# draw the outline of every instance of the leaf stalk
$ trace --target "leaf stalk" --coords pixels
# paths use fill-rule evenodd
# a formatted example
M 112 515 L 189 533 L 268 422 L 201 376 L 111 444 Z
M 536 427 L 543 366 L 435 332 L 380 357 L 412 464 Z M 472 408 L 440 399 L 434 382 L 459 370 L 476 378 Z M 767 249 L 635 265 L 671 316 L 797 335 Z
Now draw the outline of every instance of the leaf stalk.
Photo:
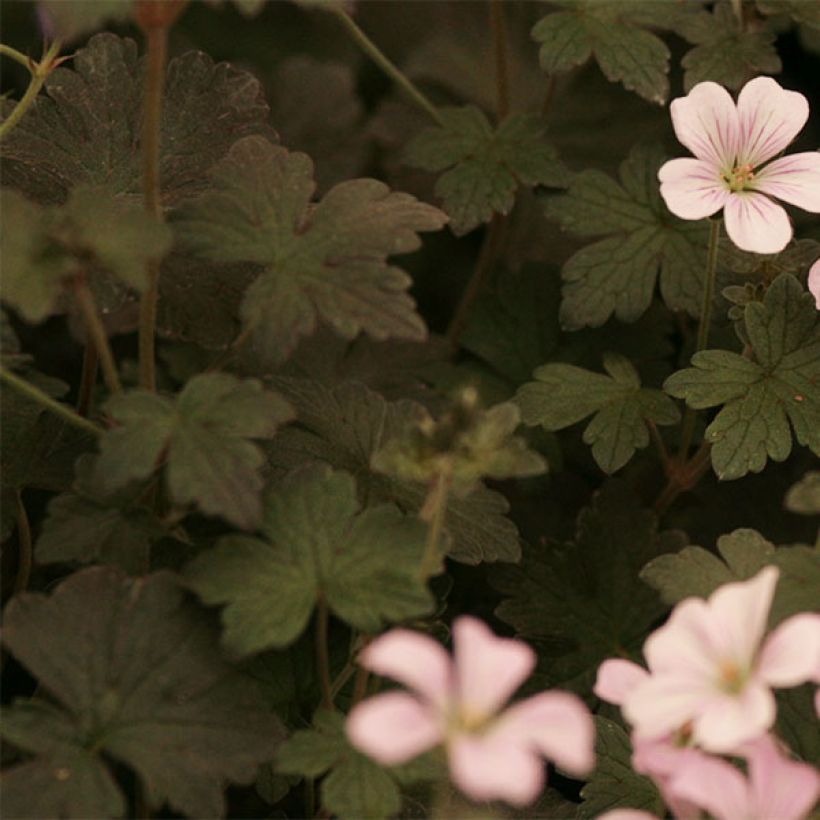
M 315 649 L 322 694 L 321 704 L 323 708 L 333 709 L 333 698 L 330 673 L 328 638 L 329 611 L 324 595 L 320 594 L 317 605 L 315 636 Z
M 79 275 L 75 278 L 74 289 L 74 296 L 83 318 L 90 342 L 96 349 L 104 380 L 109 391 L 114 395 L 123 391 L 117 367 L 105 328 L 102 322 L 94 297 L 83 276 Z

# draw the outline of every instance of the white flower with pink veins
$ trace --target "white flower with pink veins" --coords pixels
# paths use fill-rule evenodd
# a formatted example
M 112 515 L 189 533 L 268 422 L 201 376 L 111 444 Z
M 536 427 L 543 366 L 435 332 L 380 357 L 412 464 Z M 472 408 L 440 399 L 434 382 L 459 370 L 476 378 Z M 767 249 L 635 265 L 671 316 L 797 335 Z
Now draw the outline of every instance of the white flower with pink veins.
M 713 82 L 702 82 L 693 87 L 687 96 L 673 100 L 670 107 L 674 130 L 679 140 L 695 157 L 669 160 L 659 170 L 660 192 L 671 212 L 683 219 L 696 220 L 711 216 L 723 210 L 727 234 L 734 244 L 743 250 L 764 254 L 780 252 L 792 239 L 792 229 L 788 215 L 777 199 L 813 213 L 820 213 L 820 152 L 808 151 L 773 159 L 791 143 L 806 123 L 809 112 L 808 102 L 801 93 L 786 90 L 770 77 L 758 77 L 743 86 L 736 104 L 725 88 Z

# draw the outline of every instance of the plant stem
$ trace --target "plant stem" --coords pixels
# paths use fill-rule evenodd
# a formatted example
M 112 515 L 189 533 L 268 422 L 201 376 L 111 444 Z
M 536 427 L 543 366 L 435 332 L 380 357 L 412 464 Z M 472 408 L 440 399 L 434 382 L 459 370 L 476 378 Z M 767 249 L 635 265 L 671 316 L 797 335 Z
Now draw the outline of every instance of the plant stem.
M 659 458 L 665 470 L 668 470 L 670 459 L 666 446 L 655 422 L 649 419 L 646 422 L 650 435 L 657 450 Z
M 14 594 L 24 591 L 28 587 L 32 566 L 32 540 L 30 524 L 26 509 L 22 499 L 22 491 L 18 488 L 15 493 L 17 512 L 18 564 L 17 573 L 13 589 Z
M 19 63 L 31 72 L 33 61 L 26 55 L 14 48 L 0 43 L 0 56 L 6 56 Z
M 3 46 L 3 53 L 20 62 L 22 57 L 32 74 L 28 88 L 9 116 L 0 125 L 0 140 L 1 142 L 18 123 L 33 103 L 45 81 L 55 66 L 54 59 L 61 49 L 61 40 L 55 40 L 47 50 L 40 62 L 32 63 L 19 52 L 7 46 Z
M 88 416 L 92 406 L 93 394 L 97 378 L 99 359 L 96 346 L 88 340 L 84 347 L 81 379 L 76 408 L 78 413 L 82 416 Z
M 701 310 L 696 343 L 696 353 L 705 349 L 708 344 L 714 295 L 719 240 L 721 223 L 719 219 L 712 219 L 710 223 L 710 233 L 707 257 L 707 262 Z M 684 414 L 679 456 L 681 460 L 686 459 L 691 446 L 697 412 L 688 406 Z
M 469 315 L 475 302 L 482 291 L 496 263 L 503 244 L 504 237 L 506 233 L 507 217 L 497 213 L 493 216 L 485 234 L 477 262 L 469 282 L 457 306 L 446 332 L 446 337 L 452 349 L 457 349 L 462 334 L 466 326 Z
M 168 42 L 168 25 L 156 25 L 145 28 L 147 43 L 147 67 L 145 83 L 142 140 L 143 177 L 143 192 L 146 211 L 159 221 L 163 218 L 161 201 L 160 178 L 160 147 L 162 106 Z M 150 260 L 147 265 L 147 286 L 140 299 L 139 348 L 139 382 L 144 389 L 156 391 L 155 337 L 160 265 L 158 260 Z
M 419 515 L 428 525 L 428 530 L 425 550 L 420 567 L 419 576 L 425 581 L 435 572 L 440 563 L 439 554 L 441 538 L 443 532 L 447 501 L 450 485 L 450 476 L 440 473 L 433 481 Z
M 315 637 L 315 644 L 317 664 L 321 686 L 322 694 L 321 706 L 331 710 L 333 706 L 333 699 L 331 686 L 328 644 L 328 631 L 329 613 L 327 603 L 324 596 L 320 594 L 317 606 Z
M 367 691 L 367 686 L 369 679 L 369 670 L 363 666 L 359 666 L 356 672 L 353 689 L 351 705 L 355 705 L 361 701 L 365 696 Z
M 659 516 L 663 515 L 682 492 L 692 489 L 700 480 L 707 471 L 711 462 L 711 446 L 708 442 L 704 442 L 689 462 L 675 471 L 670 477 L 664 489 L 655 501 L 654 508 Z
M 59 416 L 68 423 L 84 431 L 96 436 L 102 435 L 105 431 L 102 427 L 77 414 L 72 408 L 53 399 L 41 390 L 0 365 L 0 381 L 35 402 Z
M 379 67 L 384 73 L 398 85 L 417 106 L 425 111 L 437 124 L 442 125 L 443 121 L 437 109 L 406 75 L 389 59 L 357 24 L 346 11 L 337 7 L 330 7 L 330 11 L 335 14 L 355 42 Z
M 89 343 L 95 347 L 98 355 L 105 383 L 112 394 L 120 393 L 122 388 L 115 360 L 109 342 L 108 337 L 98 311 L 94 297 L 83 276 L 75 277 L 74 296 L 82 315 L 89 338 Z
M 507 31 L 504 5 L 507 0 L 490 0 L 490 19 L 493 36 L 496 67 L 497 118 L 500 123 L 509 115 L 510 107 L 509 77 L 507 51 Z

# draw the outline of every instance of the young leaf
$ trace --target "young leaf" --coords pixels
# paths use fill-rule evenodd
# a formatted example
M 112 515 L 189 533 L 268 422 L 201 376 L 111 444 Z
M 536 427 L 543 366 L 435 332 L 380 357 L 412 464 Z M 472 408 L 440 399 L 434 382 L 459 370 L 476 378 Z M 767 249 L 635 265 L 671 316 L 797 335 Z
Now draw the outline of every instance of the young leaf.
M 784 461 L 792 450 L 792 427 L 797 441 L 820 456 L 820 329 L 817 325 L 814 300 L 791 274 L 782 274 L 772 283 L 762 302 L 750 302 L 745 306 L 744 319 L 753 359 L 726 350 L 709 350 L 698 353 L 692 358 L 693 367 L 675 373 L 664 383 L 664 391 L 676 397 L 686 399 L 688 406 L 698 409 L 724 405 L 706 430 L 706 440 L 712 444 L 711 456 L 715 473 L 722 479 L 735 479 L 763 469 L 768 458 Z
M 299 425 L 286 428 L 267 449 L 270 463 L 283 472 L 302 464 L 306 459 L 319 460 L 356 475 L 360 491 L 369 501 L 386 500 L 396 503 L 404 512 L 416 512 L 421 509 L 427 494 L 427 486 L 417 482 L 395 479 L 373 472 L 371 466 L 372 457 L 388 441 L 402 435 L 405 430 L 418 424 L 425 412 L 423 406 L 411 401 L 386 402 L 380 395 L 359 384 L 345 383 L 331 389 L 311 380 L 278 378 L 273 382 L 297 409 Z M 480 484 L 468 496 L 461 498 L 449 494 L 444 526 L 451 538 L 448 555 L 455 560 L 470 564 L 486 561 L 516 561 L 521 557 L 517 527 L 504 515 L 510 507 L 504 497 Z
M 406 148 L 406 162 L 412 166 L 433 172 L 444 172 L 436 181 L 435 192 L 442 200 L 454 233 L 460 236 L 489 221 L 494 213 L 508 214 L 513 206 L 515 192 L 519 186 L 547 185 L 564 189 L 570 181 L 570 175 L 552 147 L 542 139 L 543 126 L 535 115 L 521 114 L 510 116 L 494 129 L 483 112 L 476 106 L 439 109 L 443 125 L 423 131 Z
M 4 774 L 4 810 L 13 816 L 56 817 L 122 816 L 125 802 L 107 764 L 110 758 L 134 768 L 144 786 L 149 807 L 159 809 L 166 801 L 173 810 L 194 818 L 220 816 L 224 810 L 222 791 L 225 781 L 252 782 L 258 764 L 271 758 L 283 733 L 278 719 L 264 707 L 253 684 L 235 674 L 221 659 L 214 631 L 168 573 L 160 573 L 130 580 L 114 569 L 98 567 L 78 572 L 59 585 L 51 596 L 27 592 L 14 598 L 4 612 L 3 644 L 34 677 L 51 700 L 18 701 L 6 709 L 0 730 L 9 742 L 37 756 Z
M 631 761 L 632 745 L 626 732 L 617 723 L 596 715 L 596 768 L 589 781 L 581 790 L 582 803 L 577 814 L 578 820 L 591 820 L 616 809 L 633 809 L 642 810 L 653 816 L 664 816 L 664 801 L 651 779 L 634 771 Z
M 591 506 L 582 510 L 578 518 L 575 541 L 562 545 L 551 543 L 526 549 L 520 566 L 499 568 L 491 581 L 506 598 L 495 611 L 499 618 L 513 626 L 519 634 L 535 643 L 544 662 L 543 670 L 551 685 L 560 685 L 584 693 L 590 690 L 598 666 L 606 657 L 637 655 L 649 630 L 664 610 L 664 606 L 654 591 L 647 589 L 638 578 L 639 570 L 650 558 L 679 548 L 686 539 L 681 533 L 673 531 L 659 533 L 657 518 L 651 511 L 643 509 L 625 485 L 613 481 L 594 497 Z
M 304 154 L 290 152 L 257 136 L 237 141 L 226 157 L 210 171 L 215 190 L 186 205 L 176 226 L 182 243 L 194 253 L 216 262 L 252 262 L 262 267 L 262 273 L 247 290 L 240 309 L 246 332 L 251 333 L 259 355 L 274 365 L 286 360 L 301 337 L 312 334 L 320 317 L 345 338 L 353 338 L 362 330 L 377 339 L 396 338 L 422 339 L 427 331 L 406 291 L 411 281 L 407 274 L 387 263 L 388 255 L 412 251 L 420 246 L 419 231 L 440 229 L 446 220 L 442 213 L 406 194 L 391 192 L 383 183 L 370 179 L 353 180 L 336 185 L 315 207 L 310 203 L 315 188 L 312 161 Z
M 523 423 L 530 425 L 540 424 L 548 431 L 560 430 L 594 414 L 583 435 L 584 442 L 592 446 L 592 453 L 599 466 L 607 473 L 612 473 L 624 466 L 632 457 L 636 449 L 645 447 L 649 442 L 648 422 L 665 425 L 678 423 L 680 415 L 673 402 L 659 390 L 641 387 L 639 375 L 628 359 L 618 354 L 604 354 L 604 367 L 609 375 L 605 376 L 566 364 L 546 364 L 533 373 L 536 380 L 520 387 L 515 399 L 521 410 Z
M 196 558 L 186 571 L 187 582 L 207 604 L 227 604 L 223 614 L 225 644 L 231 651 L 242 654 L 289 645 L 302 633 L 317 601 L 322 598 L 333 613 L 356 628 L 369 633 L 378 631 L 385 623 L 431 612 L 433 600 L 418 573 L 426 541 L 426 526 L 414 517 L 406 517 L 390 504 L 363 509 L 357 500 L 355 479 L 345 472 L 335 472 L 323 465 L 309 465 L 289 475 L 268 493 L 261 530 L 266 540 L 228 535 L 213 549 Z
M 687 93 L 696 84 L 705 81 L 713 81 L 736 91 L 752 78 L 761 74 L 778 74 L 782 69 L 782 64 L 774 45 L 777 36 L 775 30 L 767 23 L 758 24 L 753 28 L 740 23 L 729 2 L 716 3 L 712 13 L 702 11 L 688 18 L 678 30 L 687 41 L 696 45 L 683 58 L 681 63 L 684 69 L 684 89 Z
M 665 43 L 655 35 L 641 26 L 641 15 L 645 13 L 646 2 L 614 2 L 610 0 L 558 0 L 558 5 L 566 7 L 566 10 L 552 12 L 538 22 L 532 30 L 532 36 L 540 45 L 539 56 L 542 68 L 550 74 L 562 73 L 582 64 L 592 55 L 609 81 L 619 82 L 626 88 L 655 103 L 664 104 L 669 92 L 668 76 L 670 52 Z
M 613 314 L 624 322 L 635 321 L 649 306 L 659 277 L 662 298 L 670 308 L 698 315 L 705 255 L 706 227 L 696 222 L 684 222 L 669 214 L 660 197 L 657 172 L 664 159 L 656 147 L 636 146 L 620 167 L 620 184 L 598 170 L 586 170 L 575 176 L 567 194 L 549 198 L 546 203 L 547 216 L 558 221 L 569 232 L 581 237 L 607 235 L 602 239 L 583 248 L 570 257 L 562 271 L 564 282 L 561 320 L 566 329 L 574 330 L 586 326 L 600 326 Z
M 219 515 L 242 529 L 254 529 L 261 516 L 260 492 L 264 483 L 260 472 L 264 459 L 260 449 L 249 440 L 273 438 L 278 427 L 293 418 L 293 409 L 279 395 L 265 390 L 257 380 L 241 380 L 227 374 L 207 373 L 192 378 L 175 400 L 141 390 L 135 390 L 110 398 L 106 405 L 107 411 L 121 426 L 108 431 L 101 440 L 97 474 L 102 487 L 111 492 L 124 488 L 129 482 L 147 478 L 167 459 L 166 474 L 169 493 L 176 504 L 195 503 L 207 515 Z

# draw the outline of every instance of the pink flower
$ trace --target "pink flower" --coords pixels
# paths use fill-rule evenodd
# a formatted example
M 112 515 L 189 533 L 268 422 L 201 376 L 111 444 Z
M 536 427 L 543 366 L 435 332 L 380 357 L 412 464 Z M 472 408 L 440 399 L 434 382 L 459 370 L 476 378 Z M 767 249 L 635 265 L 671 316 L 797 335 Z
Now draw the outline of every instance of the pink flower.
M 748 761 L 748 778 L 732 765 L 724 760 L 701 754 L 690 759 L 674 779 L 671 787 L 677 795 L 706 811 L 717 820 L 802 820 L 810 813 L 820 794 L 820 776 L 812 766 L 791 761 L 780 752 L 774 739 L 766 735 L 757 740 L 744 754 Z
M 607 660 L 600 666 L 594 692 L 604 699 L 620 704 L 637 740 L 659 739 L 682 730 L 696 744 L 711 752 L 730 752 L 765 733 L 773 725 L 776 709 L 771 687 L 791 687 L 812 679 L 820 659 L 820 615 L 806 613 L 794 616 L 781 624 L 763 641 L 767 621 L 779 571 L 770 565 L 749 581 L 726 584 L 714 592 L 707 601 L 696 598 L 686 599 L 675 608 L 666 624 L 648 637 L 643 649 L 650 671 L 624 660 Z
M 564 692 L 542 692 L 499 712 L 534 667 L 536 658 L 531 648 L 520 641 L 496 637 L 480 620 L 461 616 L 453 625 L 454 657 L 452 661 L 441 645 L 425 635 L 397 628 L 373 641 L 362 654 L 361 663 L 373 672 L 400 681 L 413 692 L 390 691 L 376 695 L 354 707 L 347 720 L 347 733 L 352 745 L 384 765 L 400 764 L 439 744 L 445 743 L 451 776 L 455 784 L 474 801 L 501 799 L 515 805 L 526 805 L 536 798 L 544 786 L 543 755 L 571 773 L 582 776 L 594 766 L 594 725 L 590 714 L 578 697 Z
M 820 259 L 818 259 L 812 266 L 809 271 L 808 278 L 808 288 L 810 292 L 815 298 L 817 309 L 820 310 Z
M 741 249 L 759 253 L 775 253 L 783 249 L 792 238 L 792 229 L 786 212 L 773 197 L 815 213 L 820 212 L 820 152 L 799 153 L 769 161 L 789 145 L 805 124 L 810 109 L 803 94 L 785 90 L 770 77 L 759 77 L 746 84 L 739 94 L 737 106 L 723 87 L 713 82 L 698 83 L 687 95 L 671 102 L 671 115 L 677 138 L 696 158 L 673 159 L 659 169 L 660 192 L 671 212 L 684 219 L 703 219 L 723 209 L 726 229 L 730 239 Z

